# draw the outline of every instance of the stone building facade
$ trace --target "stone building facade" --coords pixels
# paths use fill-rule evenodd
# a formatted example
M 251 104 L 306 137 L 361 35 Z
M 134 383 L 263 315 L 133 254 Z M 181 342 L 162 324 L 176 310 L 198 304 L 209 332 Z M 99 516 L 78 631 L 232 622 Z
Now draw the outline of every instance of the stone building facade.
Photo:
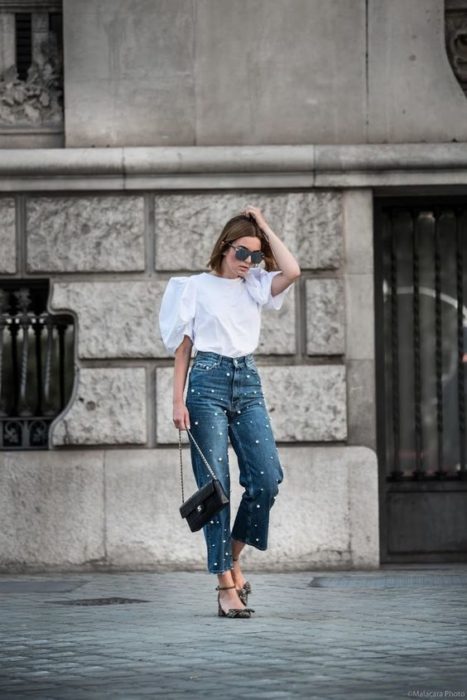
M 381 561 L 380 518 L 385 496 L 377 453 L 375 343 L 374 201 L 381 197 L 464 193 L 467 174 L 467 104 L 445 49 L 445 8 L 442 0 L 304 1 L 265 0 L 253 3 L 204 0 L 171 2 L 63 0 L 64 120 L 45 123 L 34 136 L 31 125 L 0 124 L 0 280 L 50 281 L 49 311 L 70 313 L 75 323 L 74 385 L 66 408 L 51 425 L 48 450 L 0 451 L 0 569 L 13 570 L 204 567 L 203 535 L 191 536 L 179 516 L 178 434 L 171 422 L 171 361 L 158 336 L 157 313 L 167 278 L 203 271 L 213 243 L 225 221 L 249 203 L 257 204 L 299 260 L 303 273 L 280 313 L 264 312 L 262 340 L 256 354 L 286 476 L 273 511 L 269 551 L 246 553 L 247 565 L 281 569 L 320 567 L 377 567 Z M 21 3 L 0 3 L 0 11 L 11 16 Z M 57 12 L 56 3 L 43 3 L 41 12 Z M 194 487 L 185 450 L 185 475 Z M 355 38 L 343 50 L 343 37 Z

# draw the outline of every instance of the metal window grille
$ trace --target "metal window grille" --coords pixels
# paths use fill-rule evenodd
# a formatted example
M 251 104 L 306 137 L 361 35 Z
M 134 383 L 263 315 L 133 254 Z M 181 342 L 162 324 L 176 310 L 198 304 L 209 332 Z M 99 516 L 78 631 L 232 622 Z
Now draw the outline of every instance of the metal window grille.
M 50 424 L 65 408 L 71 396 L 74 379 L 74 320 L 70 314 L 51 314 L 46 307 L 49 290 L 49 281 L 0 281 L 0 450 L 47 449 Z
M 16 42 L 16 65 L 18 76 L 20 80 L 26 80 L 32 60 L 32 20 L 31 13 L 15 13 Z
M 419 206 L 393 205 L 380 204 L 377 210 L 376 228 L 378 235 L 375 248 L 380 283 L 376 293 L 378 314 L 376 339 L 379 358 L 380 391 L 378 404 L 380 454 L 386 465 L 386 477 L 389 481 L 406 480 L 462 480 L 467 478 L 466 459 L 466 377 L 467 349 L 467 209 L 460 205 Z

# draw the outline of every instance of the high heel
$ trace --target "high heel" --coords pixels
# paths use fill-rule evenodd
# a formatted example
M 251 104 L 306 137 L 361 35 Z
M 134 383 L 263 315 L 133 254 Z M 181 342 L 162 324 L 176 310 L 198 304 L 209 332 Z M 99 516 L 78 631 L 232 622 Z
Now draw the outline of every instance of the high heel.
M 251 618 L 251 613 L 255 612 L 253 609 L 245 607 L 240 609 L 236 608 L 230 609 L 226 612 L 222 609 L 220 602 L 220 591 L 224 590 L 233 589 L 235 588 L 235 585 L 230 586 L 223 586 L 225 587 L 217 586 L 215 590 L 219 591 L 218 596 L 218 617 L 239 618 Z
M 250 583 L 246 580 L 244 584 L 240 589 L 236 589 L 240 599 L 244 605 L 248 605 L 248 595 L 251 594 L 252 590 Z M 238 561 L 238 558 L 232 558 L 233 562 Z

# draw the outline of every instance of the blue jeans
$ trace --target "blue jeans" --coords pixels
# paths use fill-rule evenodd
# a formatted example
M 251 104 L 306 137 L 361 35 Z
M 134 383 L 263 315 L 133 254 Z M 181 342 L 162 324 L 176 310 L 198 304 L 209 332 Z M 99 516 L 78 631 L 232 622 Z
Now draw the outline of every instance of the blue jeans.
M 221 573 L 232 568 L 231 538 L 262 550 L 267 549 L 269 521 L 269 513 L 278 492 L 278 485 L 283 479 L 283 473 L 265 405 L 260 379 L 252 354 L 237 358 L 231 358 L 210 352 L 198 352 L 189 376 L 186 404 L 190 415 L 191 432 L 220 481 L 226 494 L 230 496 L 230 480 L 228 458 L 228 437 L 237 456 L 240 475 L 240 483 L 244 490 L 232 531 L 230 527 L 230 505 L 224 508 L 203 528 L 207 546 L 208 570 L 212 573 Z M 191 444 L 191 458 L 196 482 L 200 488 L 211 478 L 195 447 Z

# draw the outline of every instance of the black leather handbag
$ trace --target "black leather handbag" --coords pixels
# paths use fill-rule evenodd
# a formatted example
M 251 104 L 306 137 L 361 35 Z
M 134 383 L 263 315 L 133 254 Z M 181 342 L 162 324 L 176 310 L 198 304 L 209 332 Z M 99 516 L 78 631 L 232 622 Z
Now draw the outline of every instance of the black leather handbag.
M 188 524 L 192 532 L 200 530 L 209 520 L 230 502 L 224 491 L 221 484 L 205 457 L 189 429 L 186 430 L 188 434 L 199 453 L 212 478 L 189 498 L 185 502 L 184 494 L 182 451 L 181 431 L 179 429 L 179 444 L 182 503 L 180 510 L 181 517 L 186 519 Z

